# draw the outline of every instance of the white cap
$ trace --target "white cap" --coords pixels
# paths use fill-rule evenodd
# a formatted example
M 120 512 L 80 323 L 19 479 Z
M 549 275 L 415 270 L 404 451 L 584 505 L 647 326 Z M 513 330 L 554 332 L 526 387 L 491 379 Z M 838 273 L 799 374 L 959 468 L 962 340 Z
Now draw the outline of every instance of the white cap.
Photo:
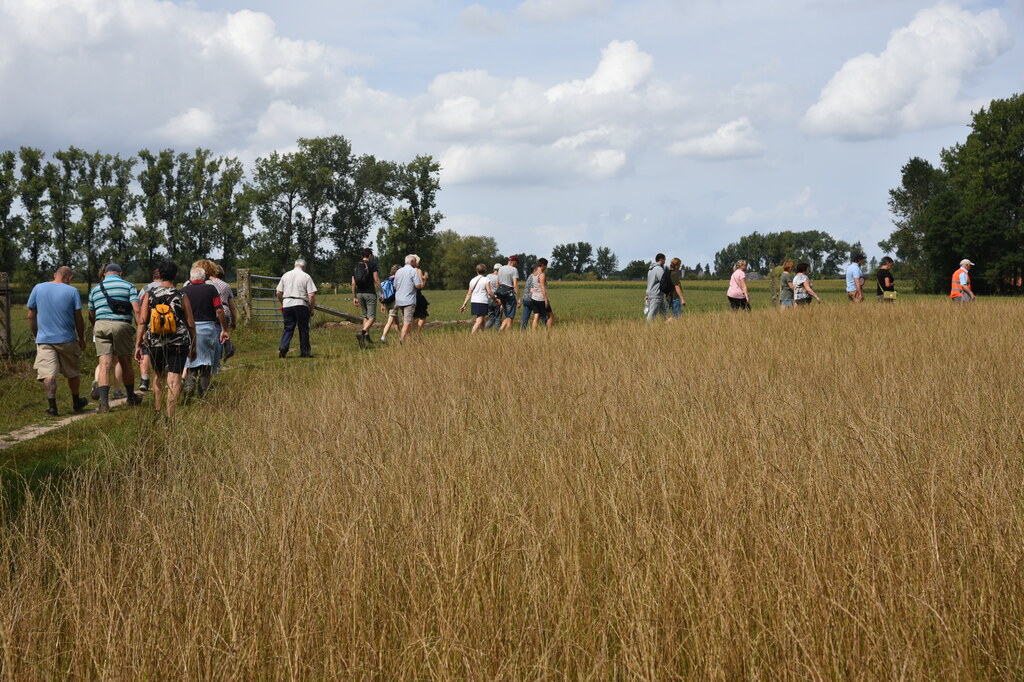
M 968 259 L 965 259 L 961 260 L 960 265 L 962 267 L 968 265 L 972 266 L 975 264 Z

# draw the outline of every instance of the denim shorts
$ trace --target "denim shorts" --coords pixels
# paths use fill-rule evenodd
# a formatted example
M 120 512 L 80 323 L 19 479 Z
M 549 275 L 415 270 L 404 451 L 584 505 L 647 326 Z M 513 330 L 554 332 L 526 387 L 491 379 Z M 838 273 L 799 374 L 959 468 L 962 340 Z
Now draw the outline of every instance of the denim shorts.
M 793 299 L 789 298 L 791 299 L 781 299 L 779 304 L 783 307 L 793 307 L 794 303 Z
M 505 285 L 500 285 L 496 293 L 501 303 L 502 312 L 505 318 L 512 319 L 515 317 L 517 310 L 517 302 L 514 289 Z

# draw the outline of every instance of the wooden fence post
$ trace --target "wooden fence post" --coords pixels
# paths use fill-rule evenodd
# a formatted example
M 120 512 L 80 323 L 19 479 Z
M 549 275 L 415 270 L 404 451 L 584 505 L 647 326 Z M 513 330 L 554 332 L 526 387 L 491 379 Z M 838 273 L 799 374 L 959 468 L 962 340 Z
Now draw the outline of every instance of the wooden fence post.
M 249 324 L 252 320 L 252 295 L 250 273 L 248 269 L 237 269 L 237 288 L 238 306 L 240 309 L 241 320 L 243 324 Z
M 12 337 L 11 318 L 11 293 L 9 274 L 4 272 L 0 272 L 0 357 L 13 358 L 14 353 Z

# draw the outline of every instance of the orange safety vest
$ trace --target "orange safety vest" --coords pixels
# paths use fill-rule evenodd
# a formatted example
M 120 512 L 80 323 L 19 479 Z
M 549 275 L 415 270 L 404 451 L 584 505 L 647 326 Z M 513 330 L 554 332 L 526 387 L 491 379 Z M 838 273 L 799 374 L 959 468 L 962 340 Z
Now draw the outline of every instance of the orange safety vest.
M 957 298 L 963 295 L 963 285 L 961 285 L 959 276 L 963 272 L 967 277 L 967 284 L 970 285 L 970 279 L 968 271 L 961 267 L 953 273 L 952 277 L 950 298 Z

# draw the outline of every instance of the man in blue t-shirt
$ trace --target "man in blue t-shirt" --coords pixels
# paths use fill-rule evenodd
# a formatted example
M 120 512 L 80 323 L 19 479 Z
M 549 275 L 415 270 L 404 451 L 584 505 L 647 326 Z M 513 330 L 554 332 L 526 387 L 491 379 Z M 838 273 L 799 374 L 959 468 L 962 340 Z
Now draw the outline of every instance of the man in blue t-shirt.
M 854 303 L 858 303 L 863 302 L 864 298 L 863 287 L 866 279 L 863 273 L 863 266 L 866 261 L 864 254 L 857 253 L 853 256 L 852 261 L 846 271 L 846 291 L 849 299 Z
M 37 379 L 44 383 L 48 402 L 47 416 L 58 416 L 56 400 L 57 378 L 61 374 L 66 377 L 73 397 L 72 407 L 75 412 L 82 412 L 88 400 L 80 396 L 80 353 L 86 347 L 84 321 L 81 311 L 81 297 L 77 289 L 69 285 L 74 273 L 68 266 L 62 266 L 56 270 L 52 281 L 38 284 L 32 289 L 28 302 L 28 319 L 36 345 L 36 356 L 34 367 L 37 372 Z

